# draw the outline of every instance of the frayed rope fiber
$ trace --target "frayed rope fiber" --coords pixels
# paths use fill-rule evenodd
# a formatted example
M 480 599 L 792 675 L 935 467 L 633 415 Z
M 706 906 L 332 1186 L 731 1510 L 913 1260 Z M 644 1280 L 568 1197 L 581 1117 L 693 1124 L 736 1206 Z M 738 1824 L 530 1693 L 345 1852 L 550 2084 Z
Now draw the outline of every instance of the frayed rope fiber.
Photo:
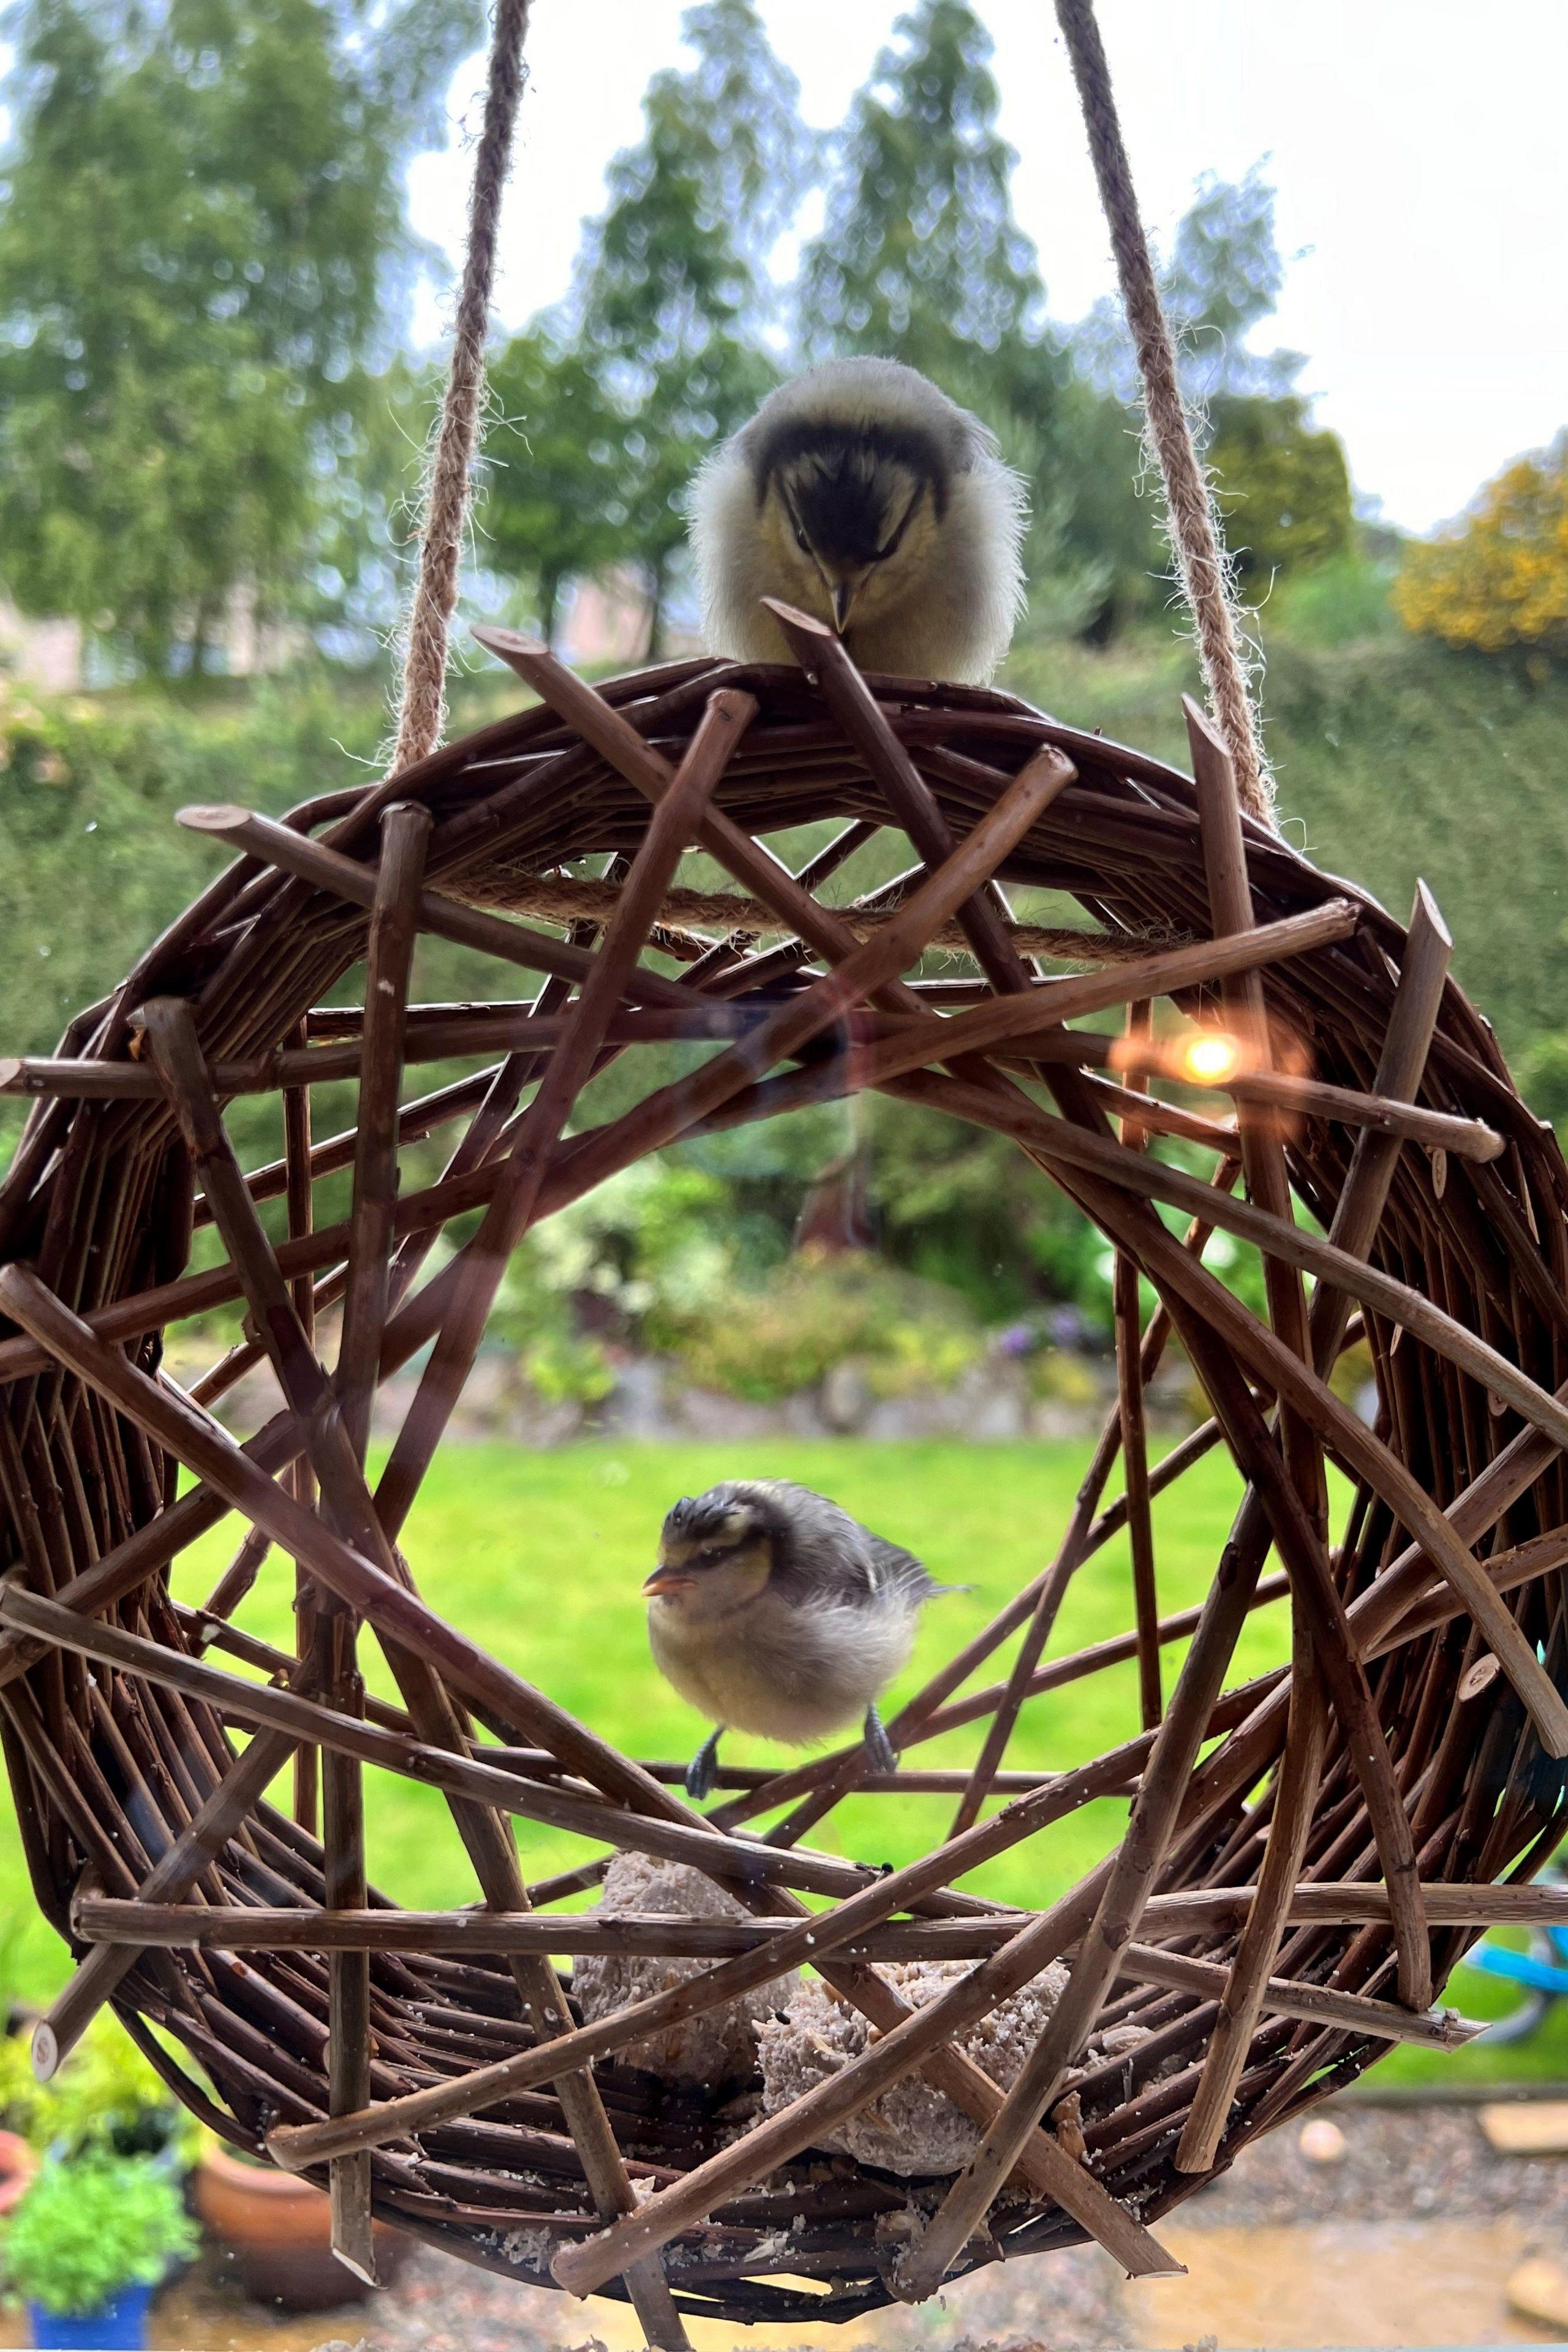
M 457 603 L 461 552 L 485 385 L 484 353 L 494 277 L 499 224 L 515 126 L 525 80 L 524 51 L 531 0 L 498 0 L 488 65 L 484 121 L 475 161 L 465 262 L 457 311 L 449 371 L 429 478 L 416 583 L 409 616 L 395 738 L 388 772 L 397 774 L 437 748 L 446 719 L 445 686 L 450 620 Z
M 1149 433 L 1161 470 L 1173 545 L 1184 593 L 1194 615 L 1200 661 L 1211 710 L 1233 762 L 1242 811 L 1272 826 L 1275 823 L 1273 792 L 1243 662 L 1225 553 L 1179 384 L 1174 347 L 1158 291 L 1150 249 L 1140 214 L 1092 0 L 1056 0 L 1056 9 L 1078 87 L 1095 173 L 1110 231 L 1123 302 L 1141 371 Z

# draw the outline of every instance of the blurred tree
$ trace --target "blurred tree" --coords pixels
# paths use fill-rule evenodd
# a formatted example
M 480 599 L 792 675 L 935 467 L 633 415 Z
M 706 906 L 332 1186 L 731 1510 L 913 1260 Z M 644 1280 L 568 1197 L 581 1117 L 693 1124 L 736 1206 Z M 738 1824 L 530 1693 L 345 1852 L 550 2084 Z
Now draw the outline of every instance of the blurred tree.
M 619 426 L 617 502 L 626 517 L 617 543 L 645 571 L 650 603 L 650 653 L 660 649 L 670 577 L 686 541 L 685 488 L 700 458 L 747 415 L 778 373 L 765 341 L 777 303 L 766 261 L 815 165 L 815 144 L 799 122 L 797 83 L 771 52 L 754 0 L 708 0 L 686 15 L 682 37 L 695 58 L 690 68 L 659 72 L 645 94 L 643 139 L 611 163 L 607 208 L 589 230 L 574 294 L 558 318 L 542 322 L 544 331 L 587 370 Z M 601 495 L 590 442 L 582 445 L 584 495 Z
M 1162 298 L 1177 340 L 1184 390 L 1195 402 L 1224 395 L 1281 397 L 1290 393 L 1305 362 L 1303 354 L 1283 348 L 1266 354 L 1252 352 L 1247 341 L 1254 328 L 1273 313 L 1285 278 L 1275 226 L 1275 190 L 1264 175 L 1264 158 L 1233 184 L 1207 172 L 1196 183 L 1194 200 L 1177 226 L 1169 260 L 1158 272 Z M 1138 371 L 1121 301 L 1108 295 L 1069 333 L 1074 362 L 1092 384 L 1130 406 L 1141 398 Z
M 1076 604 L 1069 603 L 1053 634 L 1106 643 L 1130 622 L 1170 600 L 1170 556 L 1162 535 L 1159 500 L 1145 493 L 1153 479 L 1144 463 L 1140 415 L 1075 372 L 1065 387 L 1057 420 L 1056 470 L 1048 484 L 1036 485 L 1036 504 L 1045 493 L 1060 499 L 1060 541 L 1053 568 L 1059 576 L 1082 583 Z M 1031 614 L 1042 601 L 1037 573 L 1030 569 Z
M 411 152 L 437 139 L 446 82 L 480 27 L 476 0 L 395 0 L 376 8 L 334 0 L 172 0 L 146 8 L 107 0 L 26 0 L 15 16 L 17 37 L 0 243 L 0 558 L 5 587 L 25 610 L 69 613 L 123 643 L 148 668 L 202 667 L 235 592 L 247 592 L 260 617 L 309 607 L 342 582 L 341 564 L 319 573 L 320 533 L 353 471 L 369 368 L 390 356 L 418 252 L 405 226 L 402 172 Z
M 1193 203 L 1179 224 L 1162 291 L 1181 339 L 1190 349 L 1189 368 L 1200 393 L 1280 397 L 1290 391 L 1305 362 L 1303 354 L 1283 348 L 1263 355 L 1247 349 L 1247 337 L 1276 307 L 1285 274 L 1276 238 L 1275 190 L 1263 176 L 1263 160 L 1250 167 L 1240 182 L 1228 184 L 1211 172 L 1201 176 Z
M 1103 404 L 1075 383 L 1059 340 L 1048 331 L 1036 252 L 1013 215 L 1012 177 L 1016 155 L 997 130 L 998 90 L 990 68 L 991 37 L 965 0 L 924 0 L 900 18 L 854 105 L 838 146 L 823 229 L 805 253 L 796 300 L 799 341 L 807 358 L 858 352 L 892 356 L 920 369 L 993 426 L 1005 457 L 1030 482 L 1031 523 L 1025 560 L 1036 623 L 1055 634 L 1075 634 L 1106 610 L 1124 572 L 1140 583 L 1155 553 L 1149 521 L 1131 492 L 1137 444 L 1126 441 L 1120 410 L 1108 426 Z
M 1430 543 L 1412 545 L 1393 592 L 1395 609 L 1407 627 L 1455 646 L 1492 653 L 1515 649 L 1558 656 L 1568 656 L 1568 435 L 1565 431 L 1548 450 L 1516 460 L 1480 492 L 1462 521 Z
M 440 411 L 446 376 L 441 358 L 398 352 L 384 369 L 356 383 L 353 410 L 332 457 L 311 534 L 311 592 L 319 614 L 314 635 L 330 658 L 371 667 L 386 637 L 389 617 L 406 609 L 417 560 L 420 493 L 431 431 Z
M 1226 394 L 1213 404 L 1207 457 L 1239 583 L 1247 594 L 1265 594 L 1274 575 L 1310 569 L 1349 552 L 1353 528 L 1350 479 L 1342 447 L 1334 433 L 1310 428 L 1301 398 Z
M 840 146 L 823 229 L 805 256 L 799 293 L 800 341 L 814 357 L 855 351 L 894 357 L 928 373 L 961 397 L 982 370 L 994 389 L 1003 389 L 1021 351 L 1038 346 L 1044 331 L 1044 295 L 1033 247 L 1014 219 L 1010 184 L 1016 155 L 997 131 L 998 92 L 989 67 L 992 39 L 965 0 L 924 0 L 898 21 L 853 107 Z
M 1047 1301 L 1070 1301 L 1103 1323 L 1109 1293 L 1095 1267 L 1104 1244 L 1075 1206 L 1047 1182 L 1011 1141 L 921 1106 L 876 1097 L 867 1104 L 868 1189 L 883 1254 L 912 1272 L 960 1289 L 986 1318 L 1010 1316 Z
M 1247 339 L 1274 310 L 1285 275 L 1275 232 L 1275 193 L 1258 163 L 1235 184 L 1205 173 L 1175 233 L 1169 260 L 1159 271 L 1162 297 L 1176 339 L 1183 389 L 1199 411 L 1198 426 L 1237 520 L 1238 572 L 1244 586 L 1266 585 L 1276 570 L 1327 560 L 1349 545 L 1352 512 L 1342 451 L 1333 436 L 1309 428 L 1305 403 L 1291 391 L 1305 359 L 1291 350 L 1254 352 Z M 1110 567 L 1111 585 L 1092 633 L 1102 636 L 1168 590 L 1170 564 L 1136 453 L 1141 396 L 1138 371 L 1120 299 L 1106 296 L 1066 335 L 1067 346 L 1079 380 L 1077 405 L 1070 410 L 1084 486 L 1071 535 Z M 1113 473 L 1117 448 L 1126 451 L 1124 484 Z
M 1562 1132 L 1568 1125 L 1568 1032 L 1553 1031 L 1535 1038 L 1515 1063 L 1515 1076 L 1521 1094 L 1538 1117 L 1548 1120 Z
M 491 425 L 486 455 L 484 488 L 476 516 L 489 565 L 526 583 L 533 625 L 547 643 L 554 643 L 563 586 L 571 579 L 590 575 L 611 560 L 621 545 L 623 421 L 608 404 L 595 368 L 580 351 L 562 349 L 537 322 L 510 341 L 489 369 L 491 397 L 502 422 Z

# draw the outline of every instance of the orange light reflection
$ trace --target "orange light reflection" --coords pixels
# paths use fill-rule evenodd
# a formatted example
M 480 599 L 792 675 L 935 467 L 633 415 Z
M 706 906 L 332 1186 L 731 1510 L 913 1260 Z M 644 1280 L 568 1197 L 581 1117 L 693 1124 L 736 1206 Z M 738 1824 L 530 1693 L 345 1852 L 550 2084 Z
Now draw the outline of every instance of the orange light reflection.
M 1237 1073 L 1242 1059 L 1238 1040 L 1226 1032 L 1206 1031 L 1186 1039 L 1177 1049 L 1179 1075 L 1198 1085 L 1219 1087 Z

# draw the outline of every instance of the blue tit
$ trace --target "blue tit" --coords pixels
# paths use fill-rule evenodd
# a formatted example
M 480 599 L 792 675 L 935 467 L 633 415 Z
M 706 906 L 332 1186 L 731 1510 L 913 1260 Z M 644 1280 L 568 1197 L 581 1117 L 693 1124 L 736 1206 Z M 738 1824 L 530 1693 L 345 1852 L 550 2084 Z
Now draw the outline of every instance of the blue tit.
M 718 1726 L 686 1773 L 687 1791 L 699 1800 L 711 1792 L 721 1735 L 729 1727 L 795 1744 L 809 1744 L 859 1719 L 874 1770 L 891 1773 L 897 1764 L 874 1702 L 910 1658 L 923 1603 L 943 1591 L 911 1553 L 869 1531 L 836 1503 L 791 1482 L 733 1480 L 677 1503 L 664 1519 L 658 1566 L 645 1582 L 650 1645 L 658 1666 L 677 1691 Z
M 710 651 L 740 660 L 786 661 L 790 653 L 762 598 L 774 596 L 835 627 L 862 670 L 984 684 L 1005 653 L 1024 603 L 1021 549 L 1027 508 L 1022 478 L 1003 462 L 994 435 L 915 370 L 888 360 L 858 358 L 827 362 L 779 386 L 701 470 L 692 489 L 691 538 Z

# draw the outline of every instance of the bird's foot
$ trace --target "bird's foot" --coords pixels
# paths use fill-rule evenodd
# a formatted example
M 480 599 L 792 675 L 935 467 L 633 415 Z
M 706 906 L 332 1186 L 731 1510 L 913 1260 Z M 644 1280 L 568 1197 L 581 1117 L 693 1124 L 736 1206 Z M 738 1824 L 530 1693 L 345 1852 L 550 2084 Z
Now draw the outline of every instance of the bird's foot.
M 865 1745 L 872 1769 L 879 1775 L 891 1776 L 897 1771 L 898 1759 L 874 1704 L 867 1710 L 863 1733 Z
M 684 1778 L 685 1790 L 694 1802 L 701 1802 L 710 1795 L 716 1781 L 718 1767 L 718 1748 L 722 1729 L 716 1729 L 704 1743 L 688 1766 Z

